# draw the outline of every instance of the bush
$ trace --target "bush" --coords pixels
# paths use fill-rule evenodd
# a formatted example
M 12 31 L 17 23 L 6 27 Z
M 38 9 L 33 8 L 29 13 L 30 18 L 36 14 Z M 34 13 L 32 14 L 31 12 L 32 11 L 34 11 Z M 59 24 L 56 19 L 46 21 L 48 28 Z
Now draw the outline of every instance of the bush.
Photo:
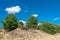
M 9 14 L 6 18 L 4 22 L 3 23 L 3 24 L 4 27 L 3 27 L 6 31 L 10 31 L 16 29 L 18 26 L 17 19 L 14 14 Z
M 32 16 L 31 16 L 28 21 L 26 25 L 27 25 L 28 28 L 37 28 L 37 24 L 38 24 L 36 17 Z
M 22 22 L 18 22 L 18 28 L 22 27 L 23 25 L 23 23 Z
M 54 34 L 58 32 L 59 32 L 59 28 L 60 28 L 59 26 L 48 22 L 44 22 L 37 28 L 40 30 L 42 30 L 50 34 Z

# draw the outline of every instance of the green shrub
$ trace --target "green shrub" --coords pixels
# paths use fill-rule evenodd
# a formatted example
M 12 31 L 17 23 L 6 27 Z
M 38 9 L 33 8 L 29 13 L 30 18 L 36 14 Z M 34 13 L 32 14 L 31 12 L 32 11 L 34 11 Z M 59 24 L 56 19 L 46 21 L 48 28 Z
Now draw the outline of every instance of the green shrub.
M 36 17 L 32 16 L 31 16 L 28 21 L 26 25 L 27 25 L 28 28 L 36 28 L 38 23 Z
M 23 23 L 22 22 L 18 22 L 18 28 L 22 27 L 23 25 Z
M 6 18 L 3 23 L 3 27 L 6 31 L 10 31 L 16 29 L 18 26 L 17 19 L 14 14 L 9 14 Z
M 50 34 L 54 34 L 58 32 L 59 32 L 59 26 L 58 25 L 47 22 L 41 22 L 43 23 L 39 26 L 38 27 L 39 30 L 42 30 Z

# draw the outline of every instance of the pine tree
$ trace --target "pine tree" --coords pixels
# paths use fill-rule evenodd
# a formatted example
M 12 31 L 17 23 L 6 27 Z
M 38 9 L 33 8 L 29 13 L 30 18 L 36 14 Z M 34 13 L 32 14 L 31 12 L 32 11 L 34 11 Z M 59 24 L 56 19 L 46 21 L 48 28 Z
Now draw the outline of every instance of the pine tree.
M 10 31 L 16 29 L 18 26 L 17 19 L 15 15 L 13 14 L 9 14 L 4 21 L 3 24 L 4 27 L 3 27 L 6 31 Z
M 37 18 L 33 16 L 31 16 L 28 21 L 26 25 L 27 25 L 28 28 L 37 28 L 37 23 L 38 25 Z

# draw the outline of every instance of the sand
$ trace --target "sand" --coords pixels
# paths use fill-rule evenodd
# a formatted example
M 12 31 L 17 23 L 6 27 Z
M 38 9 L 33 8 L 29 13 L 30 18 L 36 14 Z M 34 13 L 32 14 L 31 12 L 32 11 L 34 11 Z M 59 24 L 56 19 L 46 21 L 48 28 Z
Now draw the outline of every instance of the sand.
M 56 33 L 55 35 L 51 35 L 47 33 L 40 30 L 33 30 L 35 29 L 31 30 L 25 30 L 17 29 L 15 30 L 14 30 L 10 32 L 6 33 L 1 33 L 0 31 L 0 35 L 2 35 L 2 38 L 0 40 L 60 40 L 60 33 Z

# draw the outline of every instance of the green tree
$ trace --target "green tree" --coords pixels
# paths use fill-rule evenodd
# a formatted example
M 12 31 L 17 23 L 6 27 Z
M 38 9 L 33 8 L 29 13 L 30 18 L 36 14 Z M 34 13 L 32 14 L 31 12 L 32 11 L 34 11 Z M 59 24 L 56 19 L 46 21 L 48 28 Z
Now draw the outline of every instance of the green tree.
M 59 26 L 55 24 L 47 22 L 42 22 L 42 24 L 37 28 L 40 30 L 42 30 L 50 34 L 54 34 L 58 32 L 59 32 Z
M 6 31 L 10 31 L 16 29 L 18 26 L 17 19 L 15 15 L 13 14 L 9 14 L 4 21 L 3 24 L 4 27 L 3 27 Z
M 28 28 L 37 28 L 37 23 L 38 25 L 37 18 L 33 16 L 31 16 L 28 21 L 26 25 L 27 25 Z
M 23 23 L 22 22 L 18 22 L 18 26 L 19 28 L 23 26 Z

